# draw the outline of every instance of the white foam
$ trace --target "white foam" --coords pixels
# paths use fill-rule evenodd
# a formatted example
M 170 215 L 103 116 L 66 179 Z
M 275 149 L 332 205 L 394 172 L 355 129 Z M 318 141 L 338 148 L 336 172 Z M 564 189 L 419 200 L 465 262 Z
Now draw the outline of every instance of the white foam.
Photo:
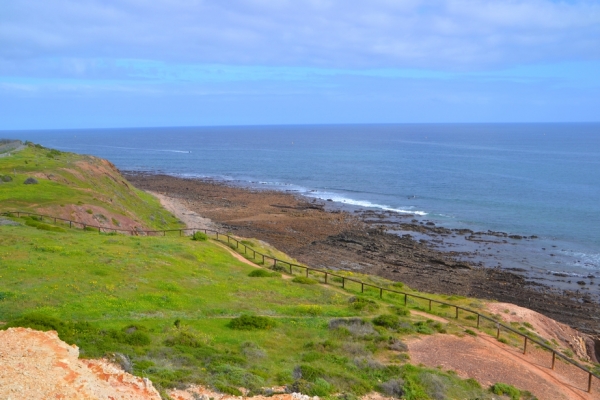
M 411 206 L 406 209 L 394 208 L 387 205 L 383 205 L 364 200 L 357 200 L 351 199 L 341 196 L 332 194 L 328 195 L 321 193 L 311 193 L 306 196 L 312 197 L 316 197 L 321 199 L 326 200 L 330 199 L 335 202 L 369 208 L 377 208 L 382 210 L 395 212 L 405 214 L 412 214 L 422 216 L 428 215 L 429 214 L 423 211 L 413 210 Z

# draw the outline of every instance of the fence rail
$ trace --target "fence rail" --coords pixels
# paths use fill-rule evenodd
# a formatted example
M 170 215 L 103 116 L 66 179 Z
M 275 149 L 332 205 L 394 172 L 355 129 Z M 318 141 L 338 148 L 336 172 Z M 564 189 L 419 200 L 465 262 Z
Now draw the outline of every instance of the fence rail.
M 206 234 L 215 234 L 218 241 L 226 239 L 228 244 L 233 245 L 239 250 L 240 245 L 243 246 L 243 252 L 247 255 L 250 250 L 254 261 L 258 255 L 264 265 L 270 259 L 275 267 L 280 264 L 289 266 L 290 274 L 293 274 L 293 268 L 305 269 L 307 278 L 310 272 L 324 274 L 324 284 L 329 284 L 328 280 L 329 276 L 341 279 L 342 288 L 345 288 L 347 281 L 361 285 L 361 292 L 370 287 L 379 291 L 380 299 L 385 292 L 404 296 L 404 304 L 407 305 L 409 297 L 427 301 L 430 312 L 433 304 L 447 306 L 455 309 L 455 318 L 459 319 L 459 311 L 475 315 L 477 319 L 477 326 L 479 330 L 482 319 L 490 322 L 496 326 L 496 338 L 500 340 L 501 330 L 511 332 L 523 338 L 523 355 L 527 352 L 528 341 L 552 352 L 552 358 L 551 370 L 554 370 L 557 356 L 588 374 L 587 392 L 591 394 L 593 377 L 600 380 L 600 376 L 581 364 L 547 345 L 499 321 L 468 308 L 419 295 L 382 287 L 350 278 L 328 271 L 305 266 L 279 259 L 255 250 L 241 242 L 234 237 L 211 229 L 190 228 L 159 230 L 132 230 L 111 228 L 92 225 L 57 217 L 22 211 L 1 212 L 0 215 L 13 216 L 29 215 L 48 220 L 67 222 L 70 228 L 80 226 L 96 230 L 100 233 L 104 232 L 108 233 L 117 232 L 127 233 L 133 235 L 146 235 L 162 233 L 165 237 L 167 232 L 179 232 L 180 237 L 185 232 L 202 232 Z

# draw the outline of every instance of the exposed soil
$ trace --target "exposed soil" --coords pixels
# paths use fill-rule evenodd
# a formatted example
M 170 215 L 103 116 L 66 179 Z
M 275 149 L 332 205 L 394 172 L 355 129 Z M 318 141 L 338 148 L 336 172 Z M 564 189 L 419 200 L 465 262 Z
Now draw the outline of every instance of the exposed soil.
M 421 336 L 407 341 L 412 363 L 420 363 L 433 368 L 440 367 L 444 370 L 454 370 L 462 378 L 474 378 L 484 386 L 489 386 L 499 382 L 510 384 L 523 390 L 528 390 L 540 399 L 548 399 L 591 400 L 600 398 L 600 391 L 594 386 L 591 393 L 587 393 L 587 374 L 561 361 L 557 361 L 554 372 L 551 368 L 551 353 L 530 347 L 527 354 L 523 356 L 522 351 L 499 342 L 494 338 L 484 334 L 475 337 L 468 335 L 461 337 L 437 334 L 429 336 Z
M 255 190 L 237 187 L 210 180 L 185 179 L 164 175 L 124 172 L 127 179 L 139 188 L 177 199 L 184 206 L 205 218 L 209 218 L 223 229 L 244 237 L 253 237 L 266 241 L 302 262 L 315 267 L 358 271 L 404 282 L 414 288 L 428 292 L 461 295 L 513 303 L 529 308 L 581 331 L 595 336 L 600 335 L 600 305 L 585 293 L 562 291 L 530 280 L 524 273 L 498 268 L 488 268 L 465 263 L 465 254 L 435 249 L 427 243 L 407 235 L 401 236 L 387 232 L 378 221 L 384 220 L 383 215 L 374 212 L 352 213 L 337 210 L 327 211 L 327 203 L 283 192 Z M 426 227 L 412 222 L 409 216 L 402 225 L 415 231 L 427 229 L 446 231 L 444 227 Z M 491 236 L 503 234 L 491 231 Z
M 55 332 L 42 332 L 24 328 L 10 328 L 0 332 L 0 398 L 12 400 L 23 399 L 70 399 L 161 400 L 160 396 L 149 380 L 133 376 L 104 360 L 78 360 L 78 347 L 70 346 L 60 340 Z

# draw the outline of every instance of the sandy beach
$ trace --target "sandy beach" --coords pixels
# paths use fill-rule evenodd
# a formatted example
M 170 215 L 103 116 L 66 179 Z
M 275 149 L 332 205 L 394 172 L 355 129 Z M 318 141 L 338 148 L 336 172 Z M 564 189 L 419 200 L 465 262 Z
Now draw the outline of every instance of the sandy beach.
M 401 281 L 417 289 L 430 292 L 470 296 L 512 303 L 532 309 L 581 331 L 598 337 L 600 333 L 600 305 L 590 291 L 566 290 L 537 281 L 524 271 L 485 267 L 473 260 L 482 258 L 481 253 L 459 252 L 419 238 L 423 232 L 443 237 L 465 235 L 478 238 L 483 246 L 492 248 L 504 234 L 500 232 L 489 232 L 485 238 L 480 232 L 458 232 L 413 219 L 410 215 L 362 210 L 343 210 L 329 202 L 323 202 L 284 192 L 243 188 L 212 180 L 186 179 L 154 174 L 125 172 L 126 176 L 135 186 L 154 193 L 166 200 L 170 199 L 181 208 L 177 214 L 185 213 L 184 223 L 205 227 L 214 227 L 244 237 L 254 237 L 268 242 L 300 261 L 318 268 L 342 269 L 377 275 L 397 281 Z M 398 231 L 411 233 L 400 235 Z

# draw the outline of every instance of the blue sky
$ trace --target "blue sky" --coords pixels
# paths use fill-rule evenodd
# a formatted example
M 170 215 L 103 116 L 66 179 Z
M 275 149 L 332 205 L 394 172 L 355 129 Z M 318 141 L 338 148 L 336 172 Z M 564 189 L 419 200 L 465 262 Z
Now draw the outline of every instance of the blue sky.
M 275 124 L 458 122 L 600 122 L 600 1 L 500 0 L 226 0 L 120 0 L 0 0 L 0 130 L 26 129 Z

